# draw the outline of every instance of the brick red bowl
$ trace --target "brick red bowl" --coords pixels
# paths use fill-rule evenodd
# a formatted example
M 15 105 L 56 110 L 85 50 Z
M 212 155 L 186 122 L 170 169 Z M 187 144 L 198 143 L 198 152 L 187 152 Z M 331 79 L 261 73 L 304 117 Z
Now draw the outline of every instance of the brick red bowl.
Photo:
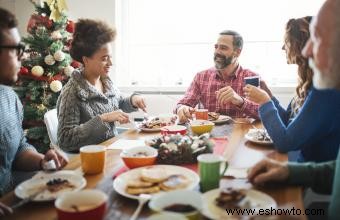
M 166 126 L 161 128 L 161 134 L 163 135 L 178 134 L 185 135 L 187 132 L 187 128 L 185 126 L 179 125 L 172 125 L 170 126 Z

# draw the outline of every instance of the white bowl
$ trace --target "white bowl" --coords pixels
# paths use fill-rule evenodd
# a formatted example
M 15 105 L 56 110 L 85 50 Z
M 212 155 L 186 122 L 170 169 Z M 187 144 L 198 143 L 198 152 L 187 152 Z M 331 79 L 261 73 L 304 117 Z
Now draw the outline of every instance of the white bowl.
M 173 213 L 180 214 L 187 217 L 191 219 L 195 219 L 198 218 L 199 214 L 203 207 L 203 203 L 201 194 L 199 192 L 190 190 L 176 190 L 167 192 L 163 193 L 160 193 L 152 197 L 151 201 L 149 202 L 149 206 L 151 210 L 158 212 Z M 175 204 L 190 205 L 196 209 L 195 211 L 189 212 L 179 212 L 167 211 L 163 209 L 174 204 Z

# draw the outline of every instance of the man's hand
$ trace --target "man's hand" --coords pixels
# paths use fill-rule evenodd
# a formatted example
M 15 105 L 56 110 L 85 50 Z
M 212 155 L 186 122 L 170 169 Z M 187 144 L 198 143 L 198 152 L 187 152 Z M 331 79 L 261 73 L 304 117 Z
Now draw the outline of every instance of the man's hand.
M 268 182 L 282 182 L 287 180 L 289 175 L 289 171 L 288 167 L 286 163 L 280 163 L 280 162 L 269 159 L 265 159 L 256 164 L 253 168 L 249 171 L 248 176 L 249 181 L 256 185 L 262 185 Z
M 104 122 L 112 122 L 117 121 L 122 124 L 131 122 L 130 121 L 129 119 L 129 115 L 121 110 L 116 110 L 118 111 L 114 111 L 100 115 L 101 120 Z
M 177 113 L 179 120 L 180 123 L 184 123 L 188 121 L 188 119 L 192 119 L 192 115 L 194 112 L 195 111 L 194 108 L 184 105 L 183 105 L 178 108 Z
M 247 99 L 256 103 L 260 105 L 262 105 L 267 102 L 271 100 L 270 96 L 267 93 L 267 92 L 257 87 L 247 84 L 243 89 L 245 95 Z
M 142 110 L 145 112 L 146 112 L 146 107 L 145 100 L 142 96 L 138 95 L 133 95 L 131 99 L 131 102 L 133 106 Z
M 54 149 L 51 149 L 47 151 L 43 159 L 42 163 L 45 163 L 51 160 L 54 160 L 57 170 L 61 169 L 62 168 L 67 165 L 68 161 L 68 160 L 65 154 L 64 154 L 58 150 Z
M 8 215 L 13 213 L 13 210 L 11 208 L 0 202 L 0 217 Z
M 236 93 L 230 86 L 227 86 L 217 91 L 216 92 L 218 103 L 220 105 L 224 105 L 229 102 L 240 107 L 244 102 L 244 101 L 241 96 Z

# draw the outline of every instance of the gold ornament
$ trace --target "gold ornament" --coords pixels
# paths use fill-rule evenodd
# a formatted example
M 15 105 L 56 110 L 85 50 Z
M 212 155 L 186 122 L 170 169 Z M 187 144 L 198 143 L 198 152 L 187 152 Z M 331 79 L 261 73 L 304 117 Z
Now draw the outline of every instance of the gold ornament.
M 44 70 L 41 66 L 37 65 L 38 66 L 34 66 L 31 70 L 32 74 L 33 75 L 37 77 L 39 77 L 43 75 L 44 71 Z
M 63 87 L 62 83 L 58 80 L 55 80 L 50 83 L 50 88 L 53 92 L 57 93 L 57 92 L 61 91 L 62 87 Z

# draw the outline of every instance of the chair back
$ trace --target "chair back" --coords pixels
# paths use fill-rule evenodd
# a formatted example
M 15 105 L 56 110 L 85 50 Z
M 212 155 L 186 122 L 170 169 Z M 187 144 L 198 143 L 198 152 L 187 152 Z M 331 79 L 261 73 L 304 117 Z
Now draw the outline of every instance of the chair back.
M 58 126 L 58 122 L 57 111 L 56 109 L 52 109 L 52 110 L 47 111 L 44 116 L 44 121 L 46 125 L 49 138 L 52 146 L 57 147 L 58 145 L 57 134 Z

